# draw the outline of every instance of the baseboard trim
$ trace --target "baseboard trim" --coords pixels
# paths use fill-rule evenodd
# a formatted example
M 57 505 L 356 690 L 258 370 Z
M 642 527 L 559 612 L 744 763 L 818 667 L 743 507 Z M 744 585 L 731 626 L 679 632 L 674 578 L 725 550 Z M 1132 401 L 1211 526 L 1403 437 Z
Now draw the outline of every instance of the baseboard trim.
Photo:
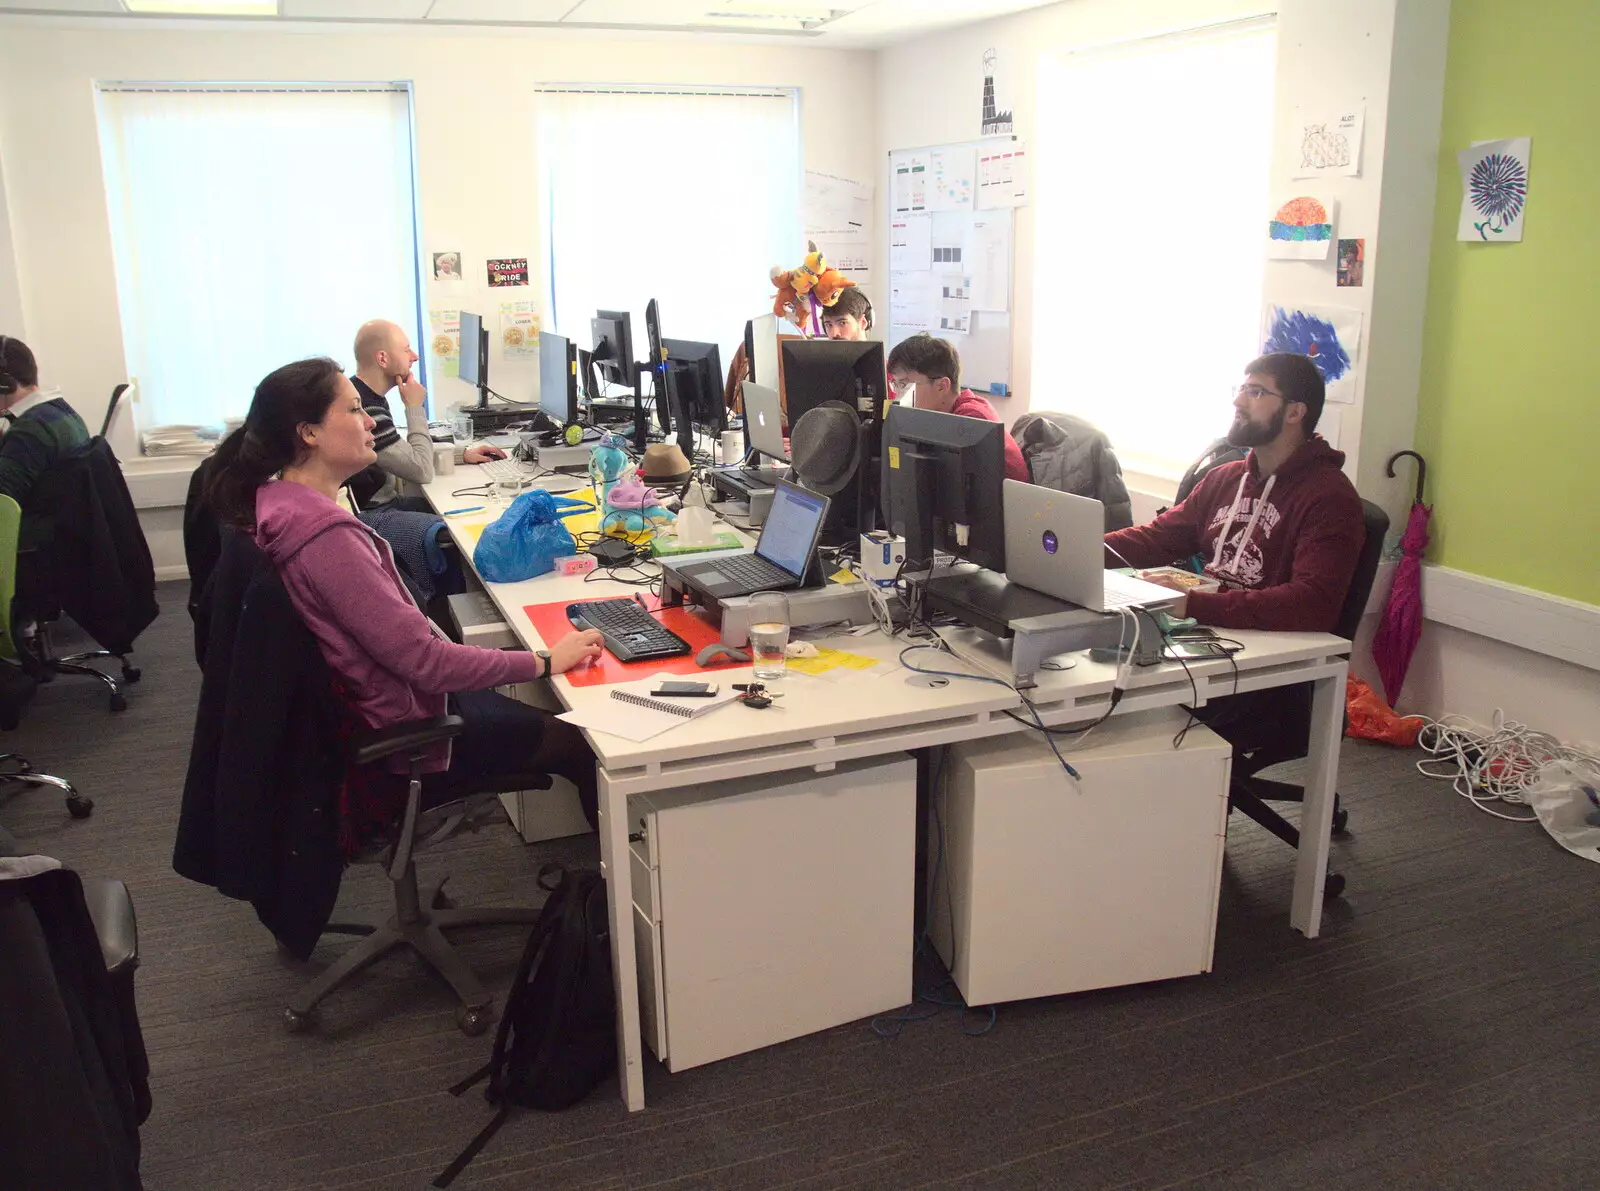
M 155 567 L 155 576 L 158 581 L 183 580 L 189 578 L 187 565 L 166 565 Z

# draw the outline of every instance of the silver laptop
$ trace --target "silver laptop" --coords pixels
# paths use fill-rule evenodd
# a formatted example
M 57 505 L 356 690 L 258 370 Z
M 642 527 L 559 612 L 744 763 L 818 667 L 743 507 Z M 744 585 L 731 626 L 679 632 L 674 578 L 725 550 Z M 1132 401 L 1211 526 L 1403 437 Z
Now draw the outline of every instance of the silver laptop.
M 741 387 L 750 443 L 752 447 L 766 457 L 783 462 L 789 461 L 783 435 L 783 421 L 780 396 L 777 390 L 745 380 Z
M 1008 479 L 1004 482 L 1003 501 L 1006 546 L 1007 580 L 1099 613 L 1172 602 L 1182 597 L 1170 589 L 1104 569 L 1104 508 L 1100 501 Z

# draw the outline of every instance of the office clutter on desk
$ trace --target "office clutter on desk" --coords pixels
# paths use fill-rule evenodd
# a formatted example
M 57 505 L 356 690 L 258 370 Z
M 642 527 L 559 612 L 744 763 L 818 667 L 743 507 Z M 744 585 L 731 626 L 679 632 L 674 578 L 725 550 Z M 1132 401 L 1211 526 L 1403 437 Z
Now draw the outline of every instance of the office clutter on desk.
M 539 490 L 520 495 L 506 512 L 482 531 L 473 553 L 473 566 L 484 579 L 491 582 L 519 582 L 550 571 L 556 558 L 576 553 L 576 544 L 572 534 L 563 523 L 563 518 L 573 513 L 593 510 L 592 504 Z
M 684 641 L 691 652 L 681 656 L 623 662 L 608 651 L 591 664 L 574 668 L 561 676 L 561 680 L 574 688 L 622 683 L 657 674 L 692 675 L 699 671 L 692 654 L 719 640 L 718 628 L 693 610 L 685 608 L 661 608 L 654 597 L 644 597 L 647 608 L 662 625 Z M 565 600 L 525 606 L 524 610 L 534 629 L 545 642 L 554 641 L 572 630 L 566 611 L 573 600 Z
M 594 701 L 562 714 L 558 718 L 579 728 L 603 732 L 636 742 L 645 741 L 697 718 L 727 706 L 739 698 L 739 692 L 731 687 L 705 698 L 679 700 L 655 698 L 649 693 L 659 685 L 655 677 L 619 685 L 610 690 L 608 699 Z
M 652 613 L 633 600 L 621 597 L 571 603 L 567 608 L 567 618 L 577 630 L 595 629 L 601 632 L 606 648 L 621 661 L 630 662 L 681 656 L 693 652 L 683 639 L 660 624 Z

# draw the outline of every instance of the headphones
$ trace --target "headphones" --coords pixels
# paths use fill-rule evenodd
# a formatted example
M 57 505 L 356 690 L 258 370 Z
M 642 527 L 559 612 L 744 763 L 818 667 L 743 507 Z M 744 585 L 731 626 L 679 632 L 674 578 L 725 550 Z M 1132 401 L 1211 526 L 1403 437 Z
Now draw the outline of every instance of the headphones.
M 6 359 L 6 350 L 11 340 L 6 336 L 0 334 L 0 397 L 9 396 L 14 393 L 21 387 L 18 381 L 10 374 Z

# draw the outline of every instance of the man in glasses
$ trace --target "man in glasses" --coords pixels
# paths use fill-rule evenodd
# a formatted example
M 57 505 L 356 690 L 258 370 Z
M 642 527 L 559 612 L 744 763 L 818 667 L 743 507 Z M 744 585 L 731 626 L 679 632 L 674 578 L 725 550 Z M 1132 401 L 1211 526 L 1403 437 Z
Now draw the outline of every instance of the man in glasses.
M 1229 441 L 1250 451 L 1245 459 L 1214 467 L 1184 500 L 1146 525 L 1107 534 L 1107 566 L 1157 567 L 1199 555 L 1205 574 L 1222 584 L 1217 592 L 1188 591 L 1187 614 L 1210 626 L 1232 628 L 1332 632 L 1365 539 L 1362 502 L 1341 469 L 1345 456 L 1314 433 L 1326 399 L 1323 378 L 1309 357 L 1276 352 L 1251 361 L 1235 391 Z

